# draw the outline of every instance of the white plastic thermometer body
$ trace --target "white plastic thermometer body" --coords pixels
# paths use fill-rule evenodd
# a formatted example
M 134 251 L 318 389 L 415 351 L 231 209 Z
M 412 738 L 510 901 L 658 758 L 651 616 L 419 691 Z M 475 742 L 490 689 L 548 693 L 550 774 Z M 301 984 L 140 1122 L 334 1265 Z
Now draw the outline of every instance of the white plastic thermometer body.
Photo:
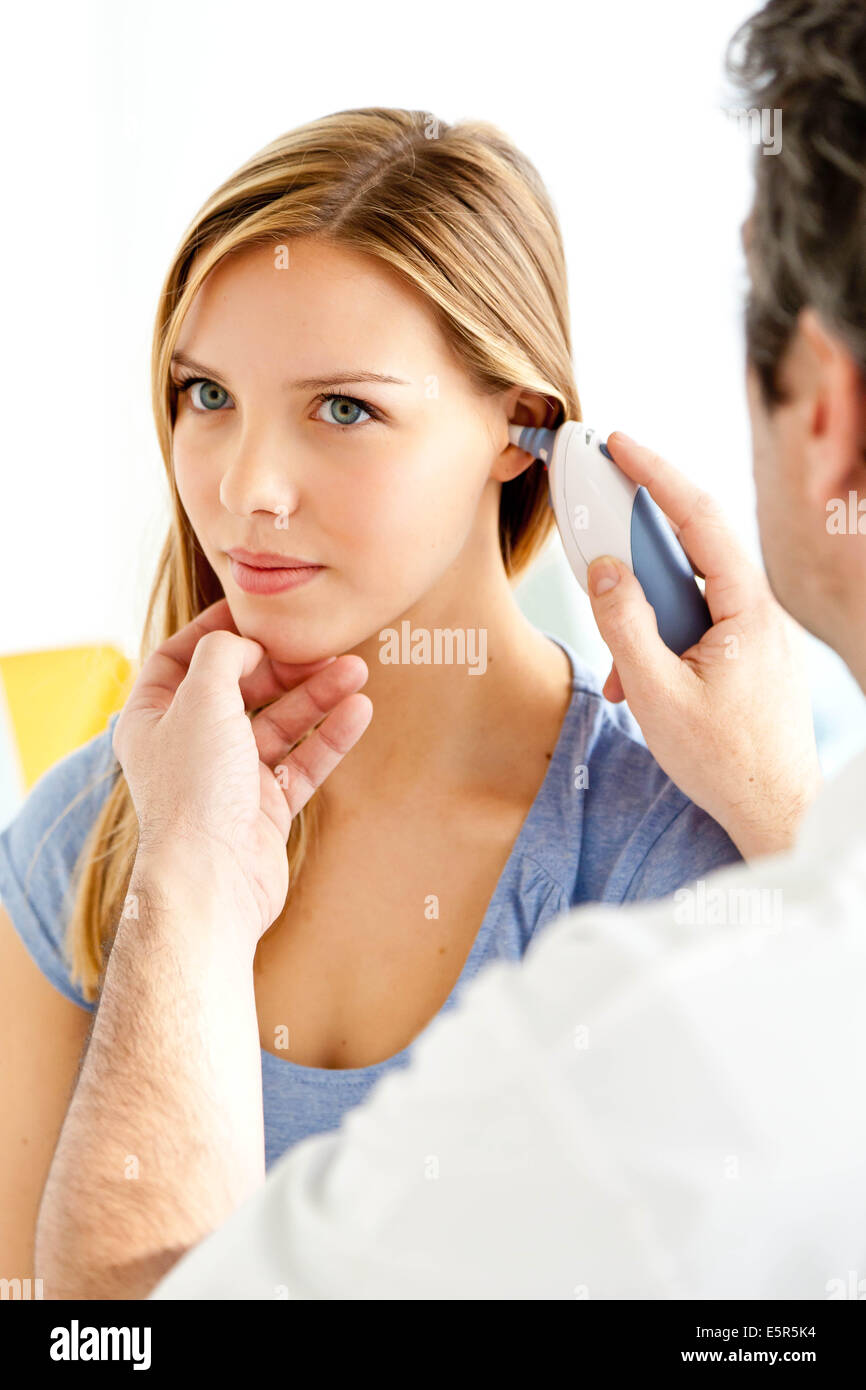
M 694 645 L 711 625 L 710 614 L 689 562 L 670 525 L 644 488 L 635 484 L 617 467 L 598 433 L 581 422 L 567 422 L 556 429 L 509 427 L 510 441 L 548 465 L 551 502 L 567 558 L 583 590 L 588 591 L 587 570 L 591 561 L 606 553 L 620 560 L 634 572 L 655 612 L 660 636 L 677 655 Z

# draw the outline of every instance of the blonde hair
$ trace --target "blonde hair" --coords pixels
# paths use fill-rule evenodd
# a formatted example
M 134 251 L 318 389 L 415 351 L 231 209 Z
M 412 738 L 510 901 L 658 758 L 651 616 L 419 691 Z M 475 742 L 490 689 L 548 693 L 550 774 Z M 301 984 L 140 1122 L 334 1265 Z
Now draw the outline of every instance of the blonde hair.
M 556 213 L 535 167 L 495 126 L 475 120 L 450 125 L 422 112 L 378 107 L 335 112 L 284 134 L 253 156 L 215 191 L 190 224 L 176 252 L 161 291 L 152 346 L 152 403 L 174 512 L 149 599 L 138 662 L 223 595 L 222 587 L 199 545 L 182 506 L 174 480 L 172 442 L 176 397 L 168 367 L 185 316 L 206 275 L 225 257 L 245 246 L 282 243 L 304 235 L 375 256 L 425 295 L 450 346 L 479 390 L 496 394 L 518 385 L 550 399 L 547 425 L 581 417 L 572 368 L 565 258 Z M 103 775 L 115 778 L 76 863 L 74 900 L 64 944 L 71 971 L 89 1002 L 98 996 L 109 948 L 124 906 L 138 844 L 138 822 L 125 779 L 116 764 Z M 502 486 L 499 518 L 500 546 L 506 575 L 515 579 L 541 550 L 553 525 L 543 466 L 538 463 Z M 287 846 L 290 885 L 295 885 L 315 824 L 315 795 L 293 822 Z

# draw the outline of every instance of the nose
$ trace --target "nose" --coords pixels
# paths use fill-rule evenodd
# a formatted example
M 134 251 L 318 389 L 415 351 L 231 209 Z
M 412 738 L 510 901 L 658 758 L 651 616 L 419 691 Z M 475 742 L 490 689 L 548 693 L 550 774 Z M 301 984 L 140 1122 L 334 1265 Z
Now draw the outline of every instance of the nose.
M 301 491 L 297 475 L 298 451 L 291 444 L 285 432 L 264 429 L 257 433 L 249 430 L 239 439 L 236 450 L 221 478 L 219 492 L 221 504 L 234 515 L 247 516 L 260 511 L 287 518 L 297 510 Z

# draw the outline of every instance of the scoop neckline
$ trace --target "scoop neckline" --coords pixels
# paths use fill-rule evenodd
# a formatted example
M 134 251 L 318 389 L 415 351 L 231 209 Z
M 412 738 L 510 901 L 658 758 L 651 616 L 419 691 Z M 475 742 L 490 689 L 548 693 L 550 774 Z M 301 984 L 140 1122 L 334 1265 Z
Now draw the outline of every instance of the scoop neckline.
M 334 1079 L 349 1083 L 362 1083 L 399 1063 L 417 1045 L 440 1016 L 449 1006 L 467 974 L 484 951 L 501 909 L 501 902 L 515 862 L 521 857 L 523 846 L 555 783 L 554 769 L 558 769 L 569 748 L 567 733 L 574 714 L 576 692 L 580 682 L 575 656 L 567 642 L 551 633 L 542 630 L 542 634 L 559 646 L 568 658 L 572 674 L 571 695 L 544 778 L 519 830 L 487 906 L 486 912 L 460 973 L 447 998 L 423 1029 L 400 1051 L 378 1062 L 357 1068 L 329 1068 L 309 1066 L 281 1057 L 265 1048 L 261 1048 L 262 1057 L 298 1079 L 313 1084 L 325 1084 Z

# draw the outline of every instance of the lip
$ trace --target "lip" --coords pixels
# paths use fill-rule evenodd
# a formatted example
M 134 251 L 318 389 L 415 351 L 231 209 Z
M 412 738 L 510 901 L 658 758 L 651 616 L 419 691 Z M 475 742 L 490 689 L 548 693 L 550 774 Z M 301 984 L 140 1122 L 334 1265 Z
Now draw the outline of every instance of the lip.
M 238 547 L 226 552 L 230 559 L 233 578 L 240 588 L 247 593 L 262 595 L 278 593 L 303 585 L 315 577 L 324 567 L 297 557 L 280 555 L 273 552 L 251 552 Z
M 287 567 L 283 568 L 259 568 L 248 565 L 231 556 L 231 568 L 233 577 L 238 586 L 247 593 L 262 595 L 273 594 L 300 586 L 315 578 L 325 567 L 317 565 Z
M 253 552 L 237 547 L 226 551 L 230 557 L 239 561 L 246 566 L 258 569 L 284 569 L 321 567 L 303 558 L 287 556 L 272 552 Z

